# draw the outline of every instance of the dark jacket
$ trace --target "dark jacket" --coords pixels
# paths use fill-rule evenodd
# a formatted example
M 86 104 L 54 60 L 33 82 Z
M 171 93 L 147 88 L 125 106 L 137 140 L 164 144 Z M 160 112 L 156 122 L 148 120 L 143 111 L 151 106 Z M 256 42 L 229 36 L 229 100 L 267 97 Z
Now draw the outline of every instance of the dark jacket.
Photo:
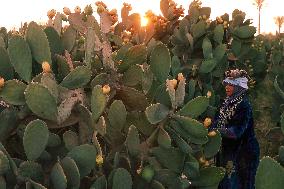
M 235 112 L 234 116 L 229 120 L 224 129 L 219 129 L 215 127 L 218 121 L 218 114 L 209 129 L 210 131 L 216 129 L 221 133 L 222 137 L 222 145 L 220 151 L 216 157 L 216 162 L 217 166 L 222 166 L 226 168 L 227 172 L 226 176 L 220 184 L 218 188 L 225 189 L 254 189 L 254 179 L 259 161 L 259 145 L 255 136 L 253 119 L 252 108 L 247 97 L 244 97 L 242 101 L 238 105 Z

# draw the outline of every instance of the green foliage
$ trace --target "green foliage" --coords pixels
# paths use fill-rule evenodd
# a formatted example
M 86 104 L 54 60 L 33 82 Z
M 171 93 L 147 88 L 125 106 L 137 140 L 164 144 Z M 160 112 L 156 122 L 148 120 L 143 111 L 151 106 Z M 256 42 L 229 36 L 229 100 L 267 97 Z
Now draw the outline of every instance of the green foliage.
M 256 32 L 256 28 L 252 26 L 242 26 L 240 27 L 236 27 L 236 28 L 233 33 L 233 34 L 242 39 L 250 38 L 253 37 Z
M 126 52 L 122 60 L 122 64 L 120 64 L 118 68 L 122 71 L 126 71 L 130 66 L 144 63 L 145 59 L 146 61 L 147 50 L 145 45 L 135 45 L 137 46 L 130 47 Z
M 23 139 L 23 143 L 26 155 L 29 160 L 36 160 L 41 154 L 44 150 L 48 142 L 49 132 L 45 122 L 44 122 L 40 120 L 34 120 L 28 124 L 25 130 Z
M 37 83 L 32 83 L 27 86 L 27 87 L 25 91 L 25 96 L 26 102 L 31 111 L 40 117 L 43 118 L 54 121 L 58 120 L 57 119 L 57 107 L 56 100 L 49 90 L 44 86 L 41 85 Z
M 127 112 L 125 107 L 122 101 L 118 100 L 115 100 L 111 105 L 108 113 L 108 117 L 110 122 L 111 127 L 120 131 L 123 129 L 126 122 L 126 120 Z
M 80 175 L 79 170 L 76 163 L 73 159 L 69 157 L 66 157 L 62 159 L 61 162 L 60 162 L 66 177 L 67 181 L 67 185 L 68 189 L 69 187 L 74 189 L 78 189 L 80 185 Z
M 141 175 L 148 183 L 151 182 L 152 179 L 154 175 L 154 171 L 152 167 L 149 165 L 145 167 L 144 167 L 142 171 Z
M 45 33 L 49 42 L 49 44 L 52 57 L 53 56 L 56 54 L 61 54 L 63 51 L 63 47 L 60 37 L 58 33 L 54 28 L 49 26 L 48 28 L 47 26 L 44 30 Z
M 91 77 L 91 71 L 85 66 L 78 66 L 67 75 L 60 84 L 60 85 L 69 89 L 74 89 L 82 87 L 85 85 L 90 81 Z
M 162 127 L 159 131 L 157 140 L 159 145 L 160 146 L 166 148 L 170 148 L 171 146 L 171 139 L 168 133 L 167 133 Z
M 284 134 L 284 113 L 282 113 L 280 122 L 281 126 L 282 133 Z
M 23 80 L 28 81 L 32 80 L 31 79 L 32 69 L 32 58 L 31 51 L 26 41 L 20 36 L 14 36 L 9 40 L 9 44 L 8 51 L 11 62 L 15 70 Z
M 92 145 L 86 144 L 82 144 L 84 145 L 77 146 L 72 149 L 67 155 L 67 157 L 69 157 L 73 159 L 78 167 L 78 169 L 80 173 L 80 178 L 82 178 L 90 173 L 92 169 L 94 169 L 96 165 L 95 158 L 97 154 L 97 152 L 96 148 Z
M 269 187 L 277 189 L 283 188 L 284 184 L 284 169 L 276 161 L 269 157 L 264 157 L 260 162 L 256 175 L 256 189 L 262 189 Z
M 65 49 L 70 52 L 73 48 L 75 44 L 76 40 L 76 35 L 77 37 L 76 31 L 72 26 L 68 26 L 66 30 L 63 34 L 61 38 L 62 43 L 64 48 Z
M 56 64 L 57 62 L 58 72 L 58 79 L 61 81 L 70 73 L 71 69 L 67 62 L 67 60 L 62 56 L 57 55 L 54 57 Z
M 42 182 L 44 177 L 44 173 L 41 165 L 33 161 L 25 161 L 20 164 L 18 169 L 18 173 L 22 178 L 26 179 L 30 179 L 36 182 Z
M 202 114 L 207 108 L 209 104 L 209 100 L 208 98 L 204 96 L 199 96 L 201 97 L 197 97 L 191 100 L 186 104 L 184 106 L 178 113 L 180 115 L 185 116 L 189 116 L 195 118 L 196 118 Z
M 219 181 L 224 177 L 224 169 L 212 165 L 206 166 L 199 162 L 200 155 L 210 161 L 219 150 L 221 143 L 220 133 L 214 136 L 208 136 L 208 131 L 202 124 L 205 117 L 214 117 L 223 94 L 221 82 L 224 78 L 224 71 L 231 67 L 246 69 L 253 80 L 257 80 L 256 86 L 260 86 L 264 77 L 271 81 L 278 102 L 271 106 L 274 112 L 273 122 L 280 124 L 284 132 L 283 99 L 283 42 L 279 39 L 272 40 L 261 36 L 254 37 L 255 31 L 249 20 L 245 21 L 245 12 L 234 10 L 230 21 L 230 15 L 225 14 L 215 20 L 210 18 L 211 7 L 201 7 L 201 2 L 196 0 L 191 3 L 187 14 L 183 9 L 171 1 L 161 0 L 160 6 L 163 16 L 158 16 L 151 12 L 147 12 L 148 25 L 142 28 L 139 23 L 141 18 L 137 13 L 129 14 L 131 7 L 125 3 L 122 9 L 122 22 L 116 22 L 116 13 L 98 2 L 97 12 L 89 5 L 80 13 L 72 13 L 66 18 L 61 12 L 49 19 L 47 26 L 40 26 L 34 22 L 25 25 L 19 31 L 9 32 L 0 28 L 0 77 L 4 79 L 0 87 L 0 157 L 1 161 L 0 172 L 0 184 L 9 188 L 69 188 L 74 189 L 85 188 L 100 189 L 113 188 L 118 189 L 137 188 L 182 189 L 190 187 L 203 188 L 217 188 Z M 281 140 L 280 126 L 267 132 L 266 138 Z M 231 52 L 239 59 L 229 65 L 227 59 Z M 284 149 L 280 148 L 276 159 L 281 163 Z M 67 27 L 62 27 L 62 18 L 70 23 Z M 92 15 L 95 11 L 99 15 L 101 23 Z M 51 67 L 40 68 L 45 60 Z M 204 96 L 209 91 L 213 92 L 211 97 Z M 254 95 L 255 90 L 251 90 L 249 94 Z M 262 174 L 269 171 L 257 171 Z M 8 148 L 9 153 L 5 150 L 4 146 Z M 10 154 L 20 159 L 12 158 Z M 250 85 L 255 86 L 251 80 Z
M 122 79 L 124 84 L 124 85 L 129 86 L 134 86 L 138 85 L 141 81 L 143 72 L 140 66 L 138 65 L 132 65 L 124 74 Z
M 91 189 L 105 189 L 107 186 L 107 181 L 104 175 L 102 176 L 97 179 L 96 180 L 93 184 L 92 183 Z
M 4 175 L 10 168 L 9 161 L 6 155 L 1 151 L 0 152 L 0 158 L 1 162 L 0 167 L 0 175 Z
M 53 167 L 51 171 L 51 180 L 52 184 L 55 189 L 66 189 L 67 187 L 67 180 L 65 175 L 63 169 L 59 163 L 56 163 Z
M 219 24 L 219 25 L 215 27 L 214 32 L 214 39 L 217 43 L 221 44 L 223 39 L 224 34 L 224 30 L 222 25 Z
M 200 169 L 199 171 L 200 167 L 199 162 L 195 159 L 194 158 L 190 161 L 185 162 L 184 170 L 183 171 L 186 176 L 194 179 L 198 178 L 200 175 Z
M 197 23 L 192 25 L 191 28 L 192 35 L 195 40 L 196 40 L 202 36 L 206 33 L 206 23 L 204 21 L 200 21 Z
M 51 133 L 50 131 L 49 135 L 48 142 L 47 146 L 50 147 L 55 147 L 60 145 L 61 144 L 61 140 L 60 136 L 54 133 Z
M 209 59 L 213 58 L 212 49 L 212 45 L 209 39 L 208 38 L 204 38 L 202 45 L 203 53 L 203 55 L 205 59 Z
M 40 64 L 45 61 L 46 61 L 50 64 L 52 64 L 51 57 L 51 55 L 49 43 L 46 35 L 39 25 L 37 23 L 33 22 L 31 22 L 28 27 L 26 35 L 26 39 L 28 43 L 31 50 L 33 56 L 36 61 Z
M 222 142 L 221 134 L 217 131 L 215 136 L 209 137 L 208 137 L 209 139 L 208 144 L 207 142 L 204 146 L 204 153 L 205 157 L 209 159 L 210 158 L 214 157 L 217 153 L 219 150 L 221 146 L 221 140 Z
M 6 49 L 2 47 L 0 47 L 0 62 L 1 60 L 0 69 L 0 76 L 7 80 L 12 79 L 14 75 L 13 67 L 10 60 L 8 53 Z
M 207 133 L 207 129 L 203 126 L 203 124 L 196 120 L 189 117 L 180 116 L 176 116 L 175 118 L 180 124 L 183 128 L 185 130 L 192 136 L 198 138 L 202 138 L 206 137 Z
M 275 89 L 282 98 L 284 99 L 284 92 L 280 87 L 277 80 L 278 76 L 276 76 L 274 81 L 274 85 Z
M 159 182 L 155 180 L 153 180 L 152 184 L 151 182 L 151 187 L 154 189 L 165 189 L 165 187 Z
M 1 89 L 0 93 L 0 97 L 1 97 L 7 102 L 14 105 L 23 105 L 26 103 L 25 100 L 24 92 L 26 88 L 26 85 L 20 81 L 16 80 L 10 80 L 6 82 L 4 87 Z
M 156 147 L 152 149 L 152 153 L 163 166 L 177 173 L 180 173 L 182 170 L 183 164 L 185 159 L 185 155 L 177 148 L 172 147 L 167 149 L 160 147 Z
M 78 146 L 79 142 L 79 139 L 77 133 L 69 130 L 65 132 L 64 132 L 63 136 L 63 140 L 66 148 L 69 150 L 70 150 L 76 146 Z
M 224 168 L 214 167 L 207 167 L 209 168 L 204 168 L 200 170 L 200 177 L 197 178 L 192 181 L 192 186 L 205 187 L 217 187 L 219 183 L 223 178 L 225 175 L 225 170 Z
M 162 104 L 158 104 L 160 103 L 156 104 L 150 106 L 146 108 L 145 113 L 149 122 L 153 124 L 156 124 L 165 119 L 169 113 L 169 109 L 165 106 Z
M 130 174 L 126 169 L 122 168 L 117 168 L 119 169 L 115 170 L 113 177 L 113 181 L 112 185 L 113 187 L 111 188 L 116 189 L 131 189 L 132 187 L 132 183 L 133 185 L 132 179 Z
M 138 156 L 140 152 L 140 148 L 139 147 L 140 143 L 139 134 L 137 128 L 133 125 L 132 124 L 129 128 L 127 136 L 125 143 L 128 150 L 130 154 L 130 155 L 134 156 Z
M 151 69 L 154 75 L 160 82 L 164 82 L 168 76 L 168 75 L 170 71 L 171 63 L 171 59 L 169 51 L 167 47 L 163 44 L 159 44 L 155 46 L 151 53 L 150 61 Z
M 210 59 L 206 60 L 203 60 L 201 65 L 200 68 L 199 72 L 203 74 L 207 74 L 211 72 L 213 72 L 211 71 L 215 68 L 216 64 L 216 60 L 214 59 Z
M 103 112 L 105 108 L 107 101 L 106 95 L 104 95 L 102 91 L 102 87 L 99 85 L 98 85 L 94 87 L 92 91 L 91 104 L 92 116 L 94 122 L 95 120 L 95 123 Z
M 159 169 L 155 175 L 154 179 L 159 182 L 166 188 L 175 188 L 182 189 L 182 185 L 181 180 L 176 173 L 168 169 Z

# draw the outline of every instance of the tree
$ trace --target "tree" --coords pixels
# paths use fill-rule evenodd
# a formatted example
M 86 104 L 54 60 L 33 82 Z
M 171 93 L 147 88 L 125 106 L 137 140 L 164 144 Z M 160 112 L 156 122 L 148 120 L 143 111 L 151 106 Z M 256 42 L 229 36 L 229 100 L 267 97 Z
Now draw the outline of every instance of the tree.
M 265 0 L 252 0 L 254 1 L 253 5 L 255 5 L 257 7 L 258 11 L 258 18 L 259 16 L 258 23 L 258 34 L 260 34 L 260 18 L 261 10 L 263 6 L 263 4 Z
M 274 17 L 275 23 L 278 27 L 278 31 L 280 35 L 281 28 L 284 23 L 284 16 L 276 16 L 278 17 Z

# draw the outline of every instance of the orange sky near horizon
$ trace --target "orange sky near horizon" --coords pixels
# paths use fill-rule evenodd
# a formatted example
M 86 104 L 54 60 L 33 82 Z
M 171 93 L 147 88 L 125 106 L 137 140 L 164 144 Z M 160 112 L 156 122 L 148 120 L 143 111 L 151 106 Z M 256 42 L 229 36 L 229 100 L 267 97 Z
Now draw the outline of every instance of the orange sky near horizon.
M 46 22 L 47 20 L 46 12 L 52 8 L 62 12 L 63 7 L 66 6 L 72 10 L 77 5 L 83 7 L 90 3 L 94 8 L 96 0 L 25 0 L 9 0 L 2 4 L 2 9 L 0 12 L 0 27 L 4 26 L 10 29 L 14 27 L 18 28 L 22 22 L 35 20 L 34 21 Z M 202 0 L 203 6 L 207 6 L 211 7 L 211 19 L 214 19 L 226 12 L 230 14 L 236 8 L 246 12 L 248 18 L 253 19 L 253 25 L 257 27 L 258 21 L 258 13 L 256 7 L 252 4 L 253 0 Z M 267 33 L 271 32 L 274 33 L 278 29 L 274 22 L 274 16 L 284 16 L 283 7 L 284 9 L 284 0 L 266 0 L 262 9 L 261 26 L 261 32 Z M 144 15 L 145 12 L 150 9 L 157 14 L 161 13 L 159 8 L 160 0 L 102 0 L 111 9 L 116 7 L 119 11 L 124 1 L 131 4 L 133 8 L 133 12 L 137 12 Z M 174 0 L 179 4 L 183 5 L 183 6 L 187 12 L 191 0 Z M 284 26 L 281 31 L 284 32 Z

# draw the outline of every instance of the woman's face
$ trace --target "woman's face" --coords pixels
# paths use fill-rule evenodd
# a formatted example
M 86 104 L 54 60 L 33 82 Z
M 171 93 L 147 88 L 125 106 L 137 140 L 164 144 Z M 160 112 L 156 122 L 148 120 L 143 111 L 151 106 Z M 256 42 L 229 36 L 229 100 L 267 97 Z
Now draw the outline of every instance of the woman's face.
M 234 91 L 234 86 L 230 84 L 227 84 L 225 87 L 226 92 L 227 96 L 232 96 L 232 95 Z

